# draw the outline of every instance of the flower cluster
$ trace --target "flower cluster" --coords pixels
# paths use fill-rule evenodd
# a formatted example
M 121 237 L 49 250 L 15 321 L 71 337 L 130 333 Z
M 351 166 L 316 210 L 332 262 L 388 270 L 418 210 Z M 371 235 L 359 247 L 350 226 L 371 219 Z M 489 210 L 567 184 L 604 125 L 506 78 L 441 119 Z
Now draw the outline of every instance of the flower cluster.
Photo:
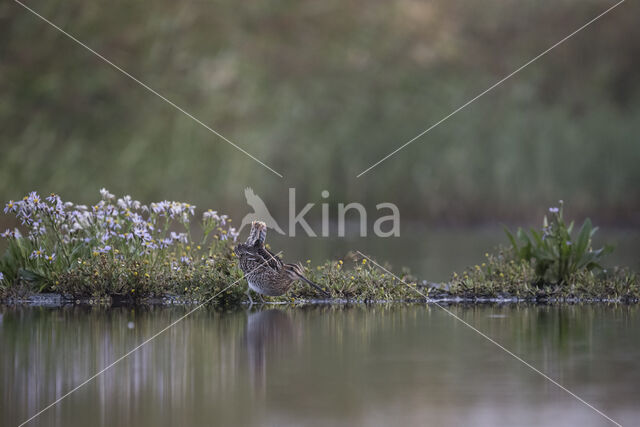
M 19 229 L 5 231 L 0 235 L 24 250 L 24 265 L 43 274 L 55 269 L 62 271 L 74 264 L 77 259 L 106 254 L 120 260 L 146 258 L 146 262 L 156 263 L 171 252 L 179 254 L 176 258 L 184 264 L 190 262 L 192 255 L 187 255 L 184 249 L 194 246 L 189 228 L 196 211 L 196 206 L 186 203 L 166 200 L 146 205 L 128 195 L 118 198 L 105 189 L 100 189 L 101 200 L 93 206 L 77 205 L 70 202 L 64 202 L 55 193 L 43 199 L 36 192 L 32 192 L 19 201 L 10 200 L 5 206 L 4 213 L 15 215 L 25 232 L 25 237 Z M 198 248 L 205 247 L 209 237 L 213 237 L 211 244 L 216 245 L 221 241 L 235 241 L 238 236 L 228 217 L 209 210 L 203 216 L 203 228 L 205 235 Z
M 209 209 L 203 213 L 203 226 L 206 236 L 213 232 L 217 232 L 216 237 L 223 241 L 230 239 L 235 242 L 239 235 L 235 228 L 228 225 L 232 220 L 226 215 L 218 215 L 217 211 Z

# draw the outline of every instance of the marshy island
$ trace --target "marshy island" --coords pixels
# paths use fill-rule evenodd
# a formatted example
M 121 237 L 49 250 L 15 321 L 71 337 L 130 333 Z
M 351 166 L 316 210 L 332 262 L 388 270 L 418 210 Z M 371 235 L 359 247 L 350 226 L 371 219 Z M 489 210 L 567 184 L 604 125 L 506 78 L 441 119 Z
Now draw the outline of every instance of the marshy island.
M 0 261 L 0 300 L 6 304 L 109 304 L 117 303 L 140 304 L 204 303 L 216 306 L 232 306 L 247 303 L 246 284 L 234 250 L 240 239 L 228 216 L 209 209 L 202 213 L 197 238 L 192 231 L 197 209 L 192 204 L 167 200 L 146 205 L 128 196 L 118 198 L 103 188 L 100 199 L 93 207 L 64 201 L 54 193 L 44 198 L 33 191 L 21 200 L 6 202 L 4 214 L 15 216 L 21 226 L 1 233 L 9 246 Z M 485 255 L 485 261 L 459 272 L 452 272 L 449 280 L 442 283 L 431 283 L 414 275 L 406 269 L 394 272 L 393 267 L 357 251 L 348 253 L 341 259 L 324 261 L 304 260 L 301 266 L 305 276 L 320 286 L 327 295 L 319 295 L 315 289 L 297 281 L 284 296 L 265 298 L 270 303 L 303 303 L 454 302 L 479 303 L 492 301 L 549 303 L 560 302 L 608 302 L 637 303 L 640 297 L 640 285 L 637 273 L 622 267 L 604 269 L 600 262 L 612 247 L 592 248 L 592 238 L 597 229 L 588 219 L 578 228 L 565 221 L 563 204 L 550 208 L 540 230 L 518 230 L 514 233 L 505 228 L 507 245 Z

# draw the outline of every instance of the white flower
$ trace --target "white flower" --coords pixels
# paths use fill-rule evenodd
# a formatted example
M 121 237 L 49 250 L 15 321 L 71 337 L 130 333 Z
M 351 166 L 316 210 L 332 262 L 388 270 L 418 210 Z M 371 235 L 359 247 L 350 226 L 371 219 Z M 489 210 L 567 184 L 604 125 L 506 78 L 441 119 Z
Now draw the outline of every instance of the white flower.
M 117 200 L 117 203 L 120 208 L 124 210 L 131 207 L 132 205 L 132 200 L 131 196 L 127 195 L 126 195 L 122 198 Z
M 175 242 L 181 242 L 185 244 L 188 242 L 188 237 L 186 233 L 179 233 L 171 232 L 170 234 L 170 238 Z
M 115 196 L 109 192 L 109 191 L 104 188 L 103 187 L 100 191 L 101 197 L 105 200 L 111 200 L 115 198 Z
M 203 213 L 203 220 L 212 219 L 218 221 L 220 220 L 220 218 L 217 213 L 217 211 L 214 211 L 210 209 Z
M 234 227 L 230 227 L 228 230 L 228 235 L 232 238 L 234 242 L 236 241 L 239 235 L 239 234 Z

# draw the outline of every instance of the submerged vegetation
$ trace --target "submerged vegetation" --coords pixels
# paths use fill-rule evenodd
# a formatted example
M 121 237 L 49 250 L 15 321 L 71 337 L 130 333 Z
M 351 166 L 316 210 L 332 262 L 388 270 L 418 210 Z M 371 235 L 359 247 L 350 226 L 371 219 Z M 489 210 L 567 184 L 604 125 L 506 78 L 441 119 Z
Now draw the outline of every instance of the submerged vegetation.
M 8 201 L 4 213 L 15 215 L 22 225 L 22 229 L 7 230 L 1 235 L 8 240 L 8 249 L 0 261 L 0 298 L 14 302 L 39 293 L 57 293 L 70 300 L 96 301 L 119 299 L 137 303 L 158 301 L 209 302 L 228 305 L 245 302 L 245 284 L 233 251 L 238 235 L 229 218 L 211 210 L 205 211 L 198 226 L 202 231 L 197 239 L 191 233 L 196 207 L 188 203 L 164 201 L 145 205 L 129 196 L 117 198 L 103 188 L 99 203 L 89 207 L 62 201 L 55 193 L 43 200 L 35 191 L 18 201 Z M 497 298 L 550 301 L 567 299 L 637 301 L 640 296 L 640 284 L 636 273 L 623 269 L 606 270 L 599 265 L 600 258 L 611 248 L 592 250 L 591 239 L 596 230 L 587 219 L 574 239 L 572 235 L 573 223 L 566 227 L 562 207 L 550 209 L 551 219 L 544 218 L 542 231 L 531 230 L 531 237 L 521 229 L 514 236 L 507 230 L 512 247 L 499 249 L 496 254 L 485 254 L 486 261 L 454 275 L 448 283 L 434 284 L 419 280 L 406 270 L 396 276 L 352 252 L 343 259 L 315 265 L 308 259 L 304 265 L 305 275 L 331 293 L 333 298 L 354 301 L 398 301 L 452 298 L 476 299 Z M 314 291 L 303 284 L 296 284 L 286 296 L 269 299 L 279 301 L 316 298 Z

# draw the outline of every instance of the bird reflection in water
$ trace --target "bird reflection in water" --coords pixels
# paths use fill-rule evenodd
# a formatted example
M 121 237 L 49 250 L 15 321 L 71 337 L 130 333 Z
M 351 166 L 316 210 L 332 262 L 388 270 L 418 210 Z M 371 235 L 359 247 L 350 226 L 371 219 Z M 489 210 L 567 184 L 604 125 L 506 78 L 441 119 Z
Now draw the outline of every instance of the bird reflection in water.
M 291 318 L 291 314 L 283 310 L 274 309 L 249 312 L 246 329 L 244 342 L 248 365 L 248 372 L 253 390 L 259 393 L 265 392 L 268 367 L 278 361 L 285 360 L 290 353 L 295 340 L 296 330 Z

